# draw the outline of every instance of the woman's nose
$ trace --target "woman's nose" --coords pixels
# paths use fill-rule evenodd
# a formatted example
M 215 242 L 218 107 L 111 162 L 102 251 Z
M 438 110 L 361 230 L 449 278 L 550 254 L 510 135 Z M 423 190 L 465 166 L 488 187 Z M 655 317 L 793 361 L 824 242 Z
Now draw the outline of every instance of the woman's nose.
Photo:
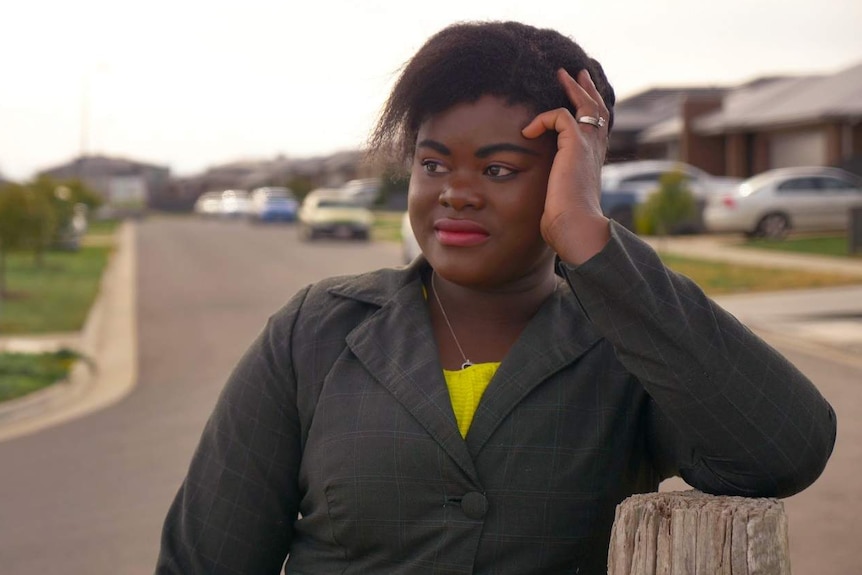
M 440 204 L 445 207 L 449 207 L 458 211 L 468 208 L 479 208 L 484 204 L 480 193 L 476 190 L 475 186 L 471 185 L 467 182 L 453 179 L 447 182 L 442 189 L 438 199 Z

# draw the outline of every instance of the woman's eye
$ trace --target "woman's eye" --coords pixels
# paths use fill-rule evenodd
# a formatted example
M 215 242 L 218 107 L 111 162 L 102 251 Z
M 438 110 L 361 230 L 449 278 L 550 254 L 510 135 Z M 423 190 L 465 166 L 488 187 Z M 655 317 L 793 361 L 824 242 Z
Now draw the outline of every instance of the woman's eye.
M 493 165 L 488 167 L 485 171 L 486 175 L 497 178 L 506 177 L 517 173 L 512 169 L 499 165 Z
M 446 173 L 447 171 L 443 165 L 439 162 L 435 160 L 422 160 L 422 166 L 425 172 L 431 174 L 435 174 Z

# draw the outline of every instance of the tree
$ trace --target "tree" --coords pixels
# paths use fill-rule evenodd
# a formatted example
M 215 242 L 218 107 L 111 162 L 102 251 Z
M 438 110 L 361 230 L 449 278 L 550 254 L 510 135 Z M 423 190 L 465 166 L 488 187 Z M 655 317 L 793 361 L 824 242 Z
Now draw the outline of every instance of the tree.
M 29 206 L 27 223 L 28 227 L 28 235 L 27 242 L 34 253 L 35 261 L 38 266 L 43 265 L 43 257 L 45 250 L 53 244 L 61 227 L 71 220 L 72 212 L 72 205 L 68 202 L 60 200 L 56 194 L 58 186 L 54 181 L 46 177 L 42 177 L 24 186 Z
M 45 217 L 33 222 L 39 229 L 34 231 L 33 242 L 32 246 L 39 264 L 42 260 L 42 255 L 47 248 L 59 246 L 65 233 L 69 234 L 77 205 L 87 205 L 87 212 L 92 214 L 103 202 L 102 198 L 87 187 L 79 180 L 58 181 L 46 176 L 41 176 L 25 186 L 37 197 L 36 201 L 40 203 Z
M 310 177 L 298 175 L 290 179 L 287 183 L 287 187 L 292 190 L 298 199 L 303 199 L 309 192 L 315 188 L 315 184 Z
M 30 216 L 30 209 L 27 190 L 22 186 L 15 184 L 6 184 L 0 188 L 0 299 L 5 298 L 8 294 L 6 283 L 6 256 L 10 251 L 25 245 L 31 232 L 29 228 Z
M 65 187 L 69 192 L 68 200 L 73 204 L 83 204 L 87 206 L 89 212 L 91 213 L 101 206 L 104 202 L 103 198 L 98 194 L 88 187 L 81 181 L 76 179 L 61 181 L 56 183 L 61 187 Z

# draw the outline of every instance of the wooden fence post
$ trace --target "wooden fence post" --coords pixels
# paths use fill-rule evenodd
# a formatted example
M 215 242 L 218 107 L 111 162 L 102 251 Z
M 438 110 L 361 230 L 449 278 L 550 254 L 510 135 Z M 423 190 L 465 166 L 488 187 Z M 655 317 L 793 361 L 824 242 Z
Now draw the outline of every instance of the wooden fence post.
M 782 502 L 776 499 L 709 495 L 694 490 L 682 492 L 665 492 L 634 495 L 617 506 L 608 555 L 608 575 L 790 575 L 790 569 L 787 521 Z

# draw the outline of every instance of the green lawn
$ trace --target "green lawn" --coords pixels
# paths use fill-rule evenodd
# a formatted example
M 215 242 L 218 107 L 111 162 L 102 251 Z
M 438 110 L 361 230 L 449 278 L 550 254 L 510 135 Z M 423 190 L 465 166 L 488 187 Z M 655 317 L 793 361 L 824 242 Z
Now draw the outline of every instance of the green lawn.
M 862 258 L 862 254 L 850 255 L 847 234 L 834 234 L 832 235 L 804 236 L 792 236 L 783 240 L 755 239 L 747 241 L 741 245 L 745 247 L 782 251 L 837 256 Z
M 119 220 L 111 219 L 105 220 L 91 220 L 88 225 L 87 236 L 100 235 L 113 235 L 120 222 Z
M 41 267 L 36 265 L 31 253 L 15 253 L 7 256 L 6 281 L 10 296 L 0 301 L 0 336 L 76 331 L 81 330 L 97 294 L 102 275 L 112 250 L 112 238 L 117 225 L 116 221 L 92 222 L 81 249 L 76 252 L 54 251 L 46 253 Z M 65 350 L 53 353 L 0 353 L 0 401 L 21 397 L 65 378 L 77 356 L 74 352 Z
M 786 269 L 764 268 L 691 259 L 668 254 L 661 254 L 661 258 L 668 267 L 687 276 L 697 283 L 707 294 L 712 296 L 721 294 L 811 288 L 853 284 L 859 284 L 861 279 L 840 274 L 813 272 Z
M 66 350 L 56 352 L 35 354 L 25 353 L 0 353 L 0 402 L 16 398 L 53 384 L 66 378 L 72 365 L 77 358 L 76 353 Z
M 400 230 L 403 212 L 376 210 L 374 213 L 375 220 L 372 230 L 372 238 L 376 240 L 400 242 L 401 236 L 401 230 Z
M 6 271 L 6 283 L 9 296 L 0 302 L 0 335 L 78 331 L 83 327 L 90 307 L 96 297 L 100 280 L 112 248 L 108 246 L 86 246 L 75 252 L 52 251 L 45 254 L 43 265 L 38 267 L 31 253 L 14 253 L 7 256 Z

